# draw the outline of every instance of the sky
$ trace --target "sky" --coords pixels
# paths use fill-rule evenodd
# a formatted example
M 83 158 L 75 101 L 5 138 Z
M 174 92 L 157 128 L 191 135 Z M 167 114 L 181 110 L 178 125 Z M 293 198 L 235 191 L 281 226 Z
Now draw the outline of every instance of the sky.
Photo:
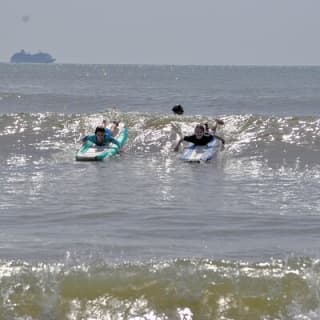
M 22 49 L 34 53 L 40 51 L 49 53 L 55 58 L 57 63 L 109 64 L 145 64 L 198 65 L 320 65 L 320 0 L 314 0 L 53 0 L 0 0 L 0 62 L 8 62 L 12 54 Z

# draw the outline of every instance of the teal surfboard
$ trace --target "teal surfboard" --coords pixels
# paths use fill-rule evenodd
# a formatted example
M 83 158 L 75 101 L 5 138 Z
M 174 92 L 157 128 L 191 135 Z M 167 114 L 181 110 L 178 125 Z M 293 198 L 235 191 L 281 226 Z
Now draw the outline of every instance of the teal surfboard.
M 113 137 L 120 143 L 120 147 L 112 143 L 104 146 L 98 146 L 90 141 L 85 142 L 76 153 L 76 161 L 101 161 L 110 157 L 112 157 L 119 153 L 120 149 L 125 145 L 127 139 L 128 133 L 127 129 L 123 125 L 120 129 L 118 136 Z

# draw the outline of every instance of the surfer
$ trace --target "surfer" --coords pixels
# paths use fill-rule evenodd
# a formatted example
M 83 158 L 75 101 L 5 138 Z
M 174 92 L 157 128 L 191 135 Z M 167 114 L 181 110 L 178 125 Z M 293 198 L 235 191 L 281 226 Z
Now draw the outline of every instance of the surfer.
M 98 126 L 95 130 L 95 134 L 93 135 L 87 135 L 82 138 L 82 142 L 90 141 L 94 143 L 99 146 L 107 145 L 107 144 L 111 142 L 115 144 L 120 148 L 121 147 L 120 143 L 109 134 L 106 134 L 105 132 L 105 128 L 102 126 Z
M 205 145 L 209 143 L 213 138 L 213 135 L 209 134 L 205 135 L 205 127 L 201 124 L 197 124 L 194 130 L 194 134 L 192 135 L 182 137 L 177 143 L 174 148 L 174 151 L 178 151 L 179 149 L 180 144 L 184 141 L 190 142 L 195 144 L 196 145 Z
M 194 134 L 189 136 L 185 136 L 180 139 L 177 143 L 174 148 L 174 151 L 178 151 L 179 149 L 180 144 L 184 141 L 190 142 L 196 145 L 202 145 L 200 146 L 207 145 L 214 138 L 220 139 L 223 144 L 225 143 L 225 142 L 223 138 L 219 137 L 216 135 L 209 132 L 206 132 L 205 126 L 201 124 L 197 124 L 194 131 Z

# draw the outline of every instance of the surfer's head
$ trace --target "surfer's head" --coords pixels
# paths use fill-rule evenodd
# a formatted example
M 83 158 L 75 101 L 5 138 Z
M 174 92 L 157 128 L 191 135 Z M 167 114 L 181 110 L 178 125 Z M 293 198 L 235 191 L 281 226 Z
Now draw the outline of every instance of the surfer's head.
M 181 115 L 185 112 L 184 111 L 183 107 L 179 104 L 177 105 L 175 105 L 172 109 L 173 113 L 176 114 Z
M 100 126 L 96 127 L 95 132 L 95 133 L 97 144 L 103 144 L 105 133 L 105 129 L 103 127 Z
M 203 125 L 199 124 L 197 124 L 194 131 L 195 135 L 197 139 L 201 139 L 203 136 L 205 132 L 205 127 Z

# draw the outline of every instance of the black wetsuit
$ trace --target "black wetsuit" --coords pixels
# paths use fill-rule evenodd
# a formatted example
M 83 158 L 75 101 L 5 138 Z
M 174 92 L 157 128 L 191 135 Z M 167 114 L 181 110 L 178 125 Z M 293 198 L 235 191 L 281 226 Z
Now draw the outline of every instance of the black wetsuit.
M 195 135 L 190 135 L 192 136 L 184 136 L 183 140 L 189 142 L 194 143 L 196 145 L 205 145 L 212 141 L 213 137 L 212 135 L 203 135 L 201 139 L 197 139 Z

